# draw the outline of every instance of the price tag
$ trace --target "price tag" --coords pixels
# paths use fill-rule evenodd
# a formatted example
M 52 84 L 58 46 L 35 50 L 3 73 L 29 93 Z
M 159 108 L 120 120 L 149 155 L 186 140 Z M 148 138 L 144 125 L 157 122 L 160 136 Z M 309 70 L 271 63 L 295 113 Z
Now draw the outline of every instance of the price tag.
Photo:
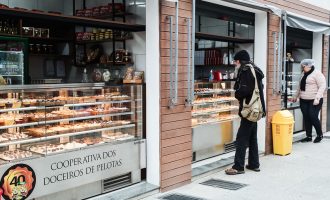
M 68 137 L 62 137 L 61 136 L 60 141 L 61 144 L 70 142 L 70 138 Z
M 16 145 L 9 145 L 8 148 L 9 152 L 10 151 L 16 150 Z

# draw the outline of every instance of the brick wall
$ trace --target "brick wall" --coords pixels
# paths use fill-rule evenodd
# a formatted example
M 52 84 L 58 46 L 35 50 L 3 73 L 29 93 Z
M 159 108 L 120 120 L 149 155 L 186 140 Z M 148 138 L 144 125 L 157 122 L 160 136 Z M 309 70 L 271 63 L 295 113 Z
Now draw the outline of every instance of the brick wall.
M 279 17 L 273 14 L 269 14 L 268 25 L 268 55 L 267 86 L 267 106 L 268 110 L 267 114 L 266 135 L 266 154 L 272 153 L 273 149 L 272 144 L 272 140 L 271 121 L 272 117 L 276 111 L 281 110 L 281 99 L 279 95 L 272 95 L 273 77 L 273 42 L 272 33 L 273 31 L 278 32 L 279 30 Z M 279 8 L 318 20 L 329 22 L 330 16 L 330 11 L 309 4 L 301 1 L 291 0 L 256 0 L 259 2 L 266 4 L 273 5 Z M 323 131 L 326 131 L 326 122 L 327 110 L 326 106 L 327 98 L 325 92 L 324 103 L 322 109 L 321 115 L 322 127 Z M 323 49 L 323 62 L 322 71 L 326 76 L 328 70 L 326 49 L 328 44 L 327 39 L 325 39 Z
M 160 144 L 161 162 L 161 191 L 164 192 L 188 183 L 191 181 L 192 143 L 191 126 L 191 108 L 185 107 L 185 100 L 187 92 L 187 66 L 188 62 L 187 58 L 188 46 L 187 42 L 188 36 L 188 28 L 185 19 L 192 17 L 192 5 L 191 0 L 179 0 L 179 49 L 178 72 L 178 105 L 172 109 L 168 108 L 170 82 L 170 67 L 169 63 L 170 49 L 169 51 L 170 43 L 169 22 L 165 17 L 169 15 L 175 16 L 175 4 L 164 0 L 160 0 L 160 43 L 161 65 L 161 140 Z M 173 24 L 175 25 L 175 18 L 173 16 Z M 175 42 L 173 42 L 173 49 L 175 46 Z M 175 26 L 173 27 L 173 31 L 175 31 Z M 173 41 L 175 36 L 173 32 Z M 174 50 L 173 52 L 173 59 L 174 57 Z
M 326 78 L 327 81 L 328 79 L 328 50 L 329 40 L 329 36 L 327 36 L 323 35 L 323 57 L 322 55 L 323 61 L 322 59 L 323 64 L 322 71 Z M 324 94 L 323 100 L 323 104 L 321 112 L 321 117 L 322 131 L 325 132 L 326 132 L 327 124 L 327 90 Z
M 273 89 L 274 81 L 273 77 L 274 69 L 274 45 L 273 32 L 277 32 L 277 37 L 278 37 L 280 18 L 277 16 L 273 14 L 269 13 L 268 16 L 268 61 L 267 66 L 268 64 L 267 71 L 267 91 L 266 89 L 267 101 L 266 105 L 267 107 L 266 130 L 265 144 L 266 142 L 265 149 L 266 154 L 270 154 L 273 150 L 272 144 L 271 123 L 272 117 L 275 113 L 276 111 L 281 110 L 281 96 L 279 95 L 273 94 Z M 277 52 L 276 50 L 276 54 L 277 56 Z

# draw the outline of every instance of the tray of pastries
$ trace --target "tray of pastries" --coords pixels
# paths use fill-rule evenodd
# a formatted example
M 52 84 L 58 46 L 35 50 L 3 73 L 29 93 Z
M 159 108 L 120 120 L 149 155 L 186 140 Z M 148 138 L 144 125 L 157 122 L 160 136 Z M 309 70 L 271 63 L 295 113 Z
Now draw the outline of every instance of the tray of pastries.
M 23 150 L 15 149 L 17 150 L 7 150 L 9 151 L 0 152 L 0 158 L 7 161 L 11 161 L 15 160 L 20 159 L 31 157 L 33 156 L 32 152 L 27 151 Z
M 72 142 L 71 142 L 63 144 L 41 144 L 28 147 L 28 150 L 37 153 L 42 154 L 46 154 L 57 153 L 72 149 L 79 148 L 87 146 L 87 144 L 81 143 L 79 143 L 74 141 Z
M 68 124 L 60 125 L 51 125 L 36 127 L 31 128 L 27 128 L 25 129 L 26 135 L 36 137 L 42 137 L 60 134 L 71 133 L 85 131 L 104 128 L 119 126 L 130 124 L 132 123 L 131 121 L 127 120 L 111 121 L 95 120 L 87 120 L 83 122 L 77 122 Z
M 11 141 L 16 140 L 25 139 L 30 137 L 24 132 L 18 133 L 20 132 L 15 132 L 17 133 L 4 133 L 0 134 L 0 143 L 3 142 Z
M 101 144 L 104 143 L 104 139 L 100 137 L 86 137 L 79 139 L 77 139 L 73 140 L 78 143 L 89 145 Z
M 129 135 L 131 134 L 121 132 L 117 132 L 107 131 L 102 134 L 102 137 L 109 139 L 111 140 L 109 141 L 122 140 L 126 140 L 135 138 L 134 135 Z

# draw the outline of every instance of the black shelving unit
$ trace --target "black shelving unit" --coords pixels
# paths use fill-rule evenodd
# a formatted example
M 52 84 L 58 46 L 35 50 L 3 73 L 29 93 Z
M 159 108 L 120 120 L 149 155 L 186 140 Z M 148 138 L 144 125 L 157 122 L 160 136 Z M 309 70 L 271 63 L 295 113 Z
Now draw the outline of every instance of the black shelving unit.
M 109 27 L 109 29 L 116 30 L 135 32 L 141 31 L 145 31 L 145 25 L 132 25 L 132 27 L 130 23 L 128 27 L 121 27 L 124 25 L 128 25 L 126 22 L 126 17 L 134 14 L 126 12 L 126 0 L 122 0 L 121 2 L 124 6 L 122 12 L 116 12 L 115 7 L 116 6 L 112 6 L 112 11 L 110 14 L 88 18 L 89 19 L 100 21 L 106 21 L 111 23 L 115 23 L 119 26 Z M 86 54 L 87 44 L 99 44 L 108 42 L 112 42 L 112 60 L 115 60 L 116 43 L 121 42 L 124 50 L 126 47 L 126 40 L 130 40 L 134 38 L 131 37 L 127 38 L 116 38 L 113 33 L 113 37 L 111 39 L 97 40 L 75 41 L 75 49 L 82 45 L 84 54 Z M 85 67 L 90 67 L 95 66 L 103 68 L 107 68 L 109 69 L 114 68 L 118 69 L 118 66 L 123 66 L 132 64 L 134 63 L 127 63 L 109 62 L 106 64 L 91 64 L 81 65 L 77 64 L 75 59 L 76 66 Z M 73 13 L 76 13 L 76 7 L 75 0 L 73 0 Z M 86 0 L 82 0 L 83 9 L 86 9 Z M 89 25 L 76 24 L 84 26 L 84 32 L 86 31 L 86 27 L 92 27 Z M 116 1 L 111 0 L 112 5 L 114 5 Z M 116 21 L 119 17 L 121 21 Z M 74 51 L 76 55 L 76 49 Z M 101 28 L 101 26 L 96 26 Z

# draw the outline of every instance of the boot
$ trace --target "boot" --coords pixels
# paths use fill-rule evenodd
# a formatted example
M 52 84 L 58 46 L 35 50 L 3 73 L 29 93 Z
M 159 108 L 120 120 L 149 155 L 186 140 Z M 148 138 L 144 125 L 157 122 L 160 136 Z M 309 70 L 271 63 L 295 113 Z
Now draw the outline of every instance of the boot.
M 312 137 L 307 137 L 301 140 L 302 143 L 311 142 L 312 141 Z
M 323 138 L 323 136 L 317 136 L 314 141 L 314 143 L 320 143 Z

